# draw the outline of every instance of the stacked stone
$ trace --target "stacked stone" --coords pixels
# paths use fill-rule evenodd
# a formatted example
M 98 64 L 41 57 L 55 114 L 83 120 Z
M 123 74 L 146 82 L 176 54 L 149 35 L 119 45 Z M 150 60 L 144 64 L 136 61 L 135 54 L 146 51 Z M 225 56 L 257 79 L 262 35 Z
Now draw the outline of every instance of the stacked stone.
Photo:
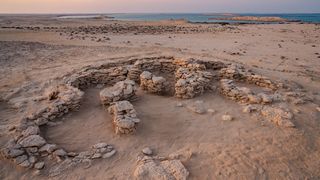
M 113 115 L 113 124 L 115 129 L 115 133 L 118 134 L 128 134 L 133 133 L 136 129 L 137 126 L 140 121 L 141 120 L 137 118 L 137 114 L 132 104 L 128 101 L 118 101 L 114 103 L 108 108 L 109 113 Z
M 167 73 L 172 73 L 175 71 L 176 67 L 172 62 L 172 59 L 158 59 L 154 60 L 139 60 L 133 65 L 138 68 L 142 71 L 148 71 L 152 72 L 157 71 Z
M 39 125 L 43 125 L 47 123 L 47 122 L 63 115 L 69 112 L 70 111 L 79 109 L 81 100 L 83 96 L 84 93 L 78 89 L 71 86 L 62 84 L 62 85 L 55 86 L 51 87 L 46 90 L 45 95 L 46 95 L 48 100 L 48 104 L 46 107 L 38 109 L 38 110 L 27 117 L 26 118 L 27 120 L 35 122 L 35 124 Z
M 128 100 L 132 99 L 136 97 L 136 89 L 135 82 L 131 80 L 124 80 L 126 81 L 121 81 L 116 83 L 114 86 L 103 89 L 100 93 L 100 98 L 103 105 L 106 106 L 110 105 L 113 102 L 124 100 Z
M 165 78 L 156 76 L 151 73 L 147 71 L 144 71 L 140 76 L 140 87 L 144 90 L 151 93 L 162 94 L 166 92 L 167 83 Z
M 106 69 L 90 69 L 88 70 L 86 69 L 77 73 L 73 75 L 69 78 L 67 80 L 67 84 L 69 84 L 77 88 L 86 88 L 91 85 L 94 84 L 101 84 L 112 85 L 119 81 L 123 81 L 127 78 L 128 70 L 126 67 L 122 66 L 117 66 L 119 67 L 113 67 Z
M 47 144 L 44 138 L 40 136 L 40 131 L 39 126 L 44 125 L 55 118 L 63 115 L 71 110 L 75 110 L 79 108 L 81 99 L 84 93 L 76 88 L 66 85 L 59 85 L 48 88 L 44 95 L 47 95 L 49 106 L 39 110 L 27 117 L 22 119 L 19 126 L 15 127 L 13 137 L 7 144 L 5 148 L 1 151 L 4 157 L 12 160 L 18 165 L 23 167 L 30 168 L 42 169 L 44 165 L 44 162 L 38 161 L 40 157 L 47 156 L 51 154 L 56 157 L 62 156 L 66 156 L 62 149 L 58 149 L 55 145 Z
M 243 66 L 233 64 L 225 68 L 223 68 L 220 70 L 220 74 L 221 78 L 238 80 L 239 81 L 245 81 L 249 83 L 254 84 L 261 87 L 265 87 L 270 89 L 275 90 L 279 87 L 268 78 L 264 76 L 260 75 L 257 75 L 252 72 L 247 71 Z
M 209 84 L 209 83 L 213 77 L 213 75 L 209 72 L 201 70 L 206 67 L 202 66 L 204 65 L 194 64 L 188 64 L 186 68 L 182 67 L 178 68 L 175 74 L 176 81 L 175 88 L 175 96 L 180 98 L 187 99 L 192 98 L 203 93 L 205 89 Z
M 142 73 L 141 69 L 137 66 L 134 66 L 134 65 L 130 67 L 128 73 L 127 78 L 134 81 L 138 83 L 140 82 L 140 74 Z
M 249 75 L 248 77 L 247 75 L 246 81 L 252 84 L 256 84 L 257 86 L 264 87 L 274 90 L 278 89 L 278 86 L 274 83 L 268 78 L 264 76 L 260 75 Z
M 230 99 L 236 101 L 236 102 L 254 104 L 267 104 L 272 102 L 273 101 L 272 97 L 264 93 L 260 93 L 256 95 L 255 93 L 254 93 L 249 89 L 245 87 L 238 87 L 235 85 L 233 80 L 227 79 L 223 79 L 220 81 L 221 89 L 221 93 Z

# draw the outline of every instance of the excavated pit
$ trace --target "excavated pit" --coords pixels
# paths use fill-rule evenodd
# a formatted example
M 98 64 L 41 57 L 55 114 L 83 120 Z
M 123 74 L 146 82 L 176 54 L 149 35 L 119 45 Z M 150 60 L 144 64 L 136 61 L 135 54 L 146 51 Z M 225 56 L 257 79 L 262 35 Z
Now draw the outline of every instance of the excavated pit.
M 60 174 L 59 163 L 68 161 L 71 168 L 76 164 L 102 158 L 109 158 L 117 152 L 111 144 L 116 144 L 116 149 L 123 149 L 120 153 L 131 154 L 130 149 L 141 149 L 147 144 L 159 141 L 164 142 L 157 147 L 171 145 L 176 141 L 186 142 L 192 140 L 201 139 L 203 135 L 198 132 L 199 128 L 203 131 L 215 129 L 217 131 L 212 138 L 216 138 L 223 132 L 216 129 L 222 125 L 214 120 L 226 114 L 236 114 L 234 118 L 241 116 L 250 118 L 250 114 L 243 114 L 241 107 L 233 103 L 236 110 L 226 111 L 221 105 L 231 100 L 244 105 L 257 104 L 250 113 L 254 111 L 256 115 L 262 117 L 275 124 L 284 127 L 294 127 L 292 113 L 287 109 L 273 105 L 286 102 L 278 97 L 280 92 L 284 90 L 281 83 L 272 81 L 266 77 L 259 75 L 247 70 L 242 66 L 226 64 L 218 61 L 205 61 L 192 59 L 184 60 L 171 57 L 156 57 L 130 60 L 93 66 L 89 66 L 66 75 L 54 85 L 48 87 L 44 92 L 42 103 L 48 105 L 26 117 L 22 118 L 20 125 L 15 128 L 14 137 L 2 151 L 5 157 L 14 161 L 17 165 L 28 168 L 42 169 L 39 163 L 50 160 L 56 161 L 58 165 L 51 174 L 54 176 Z M 132 109 L 126 112 L 109 111 L 111 107 L 123 100 L 127 100 Z M 128 91 L 126 84 L 114 87 L 116 83 L 131 80 L 137 87 L 137 92 L 133 91 L 131 86 Z M 101 90 L 107 87 L 111 90 L 106 94 L 111 97 L 111 101 L 105 104 L 102 99 Z M 137 97 L 128 99 L 127 93 L 136 93 Z M 193 135 L 192 139 L 183 137 L 186 132 Z M 250 127 L 250 122 L 236 122 L 245 125 Z M 229 132 L 230 138 L 238 136 L 235 133 Z M 259 97 L 259 101 L 252 101 L 252 96 Z M 273 96 L 277 91 L 277 99 Z M 125 128 L 120 131 L 116 128 Z M 167 151 L 163 153 L 169 154 L 171 152 Z M 192 105 L 196 101 L 196 106 Z M 20 157 L 20 161 L 16 160 Z M 32 160 L 33 156 L 36 160 Z

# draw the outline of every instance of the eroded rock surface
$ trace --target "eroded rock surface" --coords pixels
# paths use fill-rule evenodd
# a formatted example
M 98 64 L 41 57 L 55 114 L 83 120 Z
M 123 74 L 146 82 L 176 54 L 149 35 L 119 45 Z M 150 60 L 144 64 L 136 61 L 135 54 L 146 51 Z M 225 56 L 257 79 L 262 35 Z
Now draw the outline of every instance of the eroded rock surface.
M 171 160 L 158 158 L 154 157 L 145 156 L 139 160 L 133 175 L 135 179 L 140 180 L 148 179 L 151 180 L 186 180 L 189 175 L 188 171 L 180 161 L 175 159 Z
M 287 109 L 281 108 L 280 107 L 276 107 L 264 106 L 261 111 L 261 114 L 267 118 L 270 121 L 274 123 L 279 126 L 283 127 L 287 127 L 291 128 L 295 127 L 295 126 L 292 121 L 294 117 L 293 118 L 293 114 Z

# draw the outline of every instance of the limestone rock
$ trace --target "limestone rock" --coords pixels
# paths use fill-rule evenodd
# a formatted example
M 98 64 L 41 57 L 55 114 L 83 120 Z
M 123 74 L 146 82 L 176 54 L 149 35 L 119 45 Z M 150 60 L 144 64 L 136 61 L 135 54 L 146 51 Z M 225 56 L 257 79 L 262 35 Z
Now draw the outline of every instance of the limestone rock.
M 54 144 L 46 144 L 40 148 L 39 151 L 40 152 L 46 152 L 51 153 L 57 149 L 57 146 Z
M 32 135 L 38 135 L 40 132 L 40 130 L 38 126 L 29 126 L 26 130 L 22 131 L 22 133 L 21 134 L 26 137 Z
M 233 119 L 234 118 L 230 115 L 226 114 L 222 116 L 222 120 L 225 121 L 232 121 Z
M 40 147 L 46 143 L 46 142 L 41 136 L 37 135 L 31 135 L 21 140 L 19 143 L 22 147 Z
M 191 111 L 199 114 L 203 114 L 206 113 L 206 109 L 204 105 L 204 102 L 202 101 L 194 101 L 196 102 L 189 104 L 191 105 L 187 105 L 187 108 Z
M 115 149 L 111 151 L 107 153 L 106 153 L 101 157 L 104 159 L 109 158 L 116 154 L 117 151 Z
M 39 162 L 34 164 L 34 168 L 39 170 L 44 168 L 44 164 L 45 166 L 44 162 Z
M 148 155 L 152 155 L 153 152 L 152 151 L 149 147 L 147 147 L 142 150 L 143 154 Z

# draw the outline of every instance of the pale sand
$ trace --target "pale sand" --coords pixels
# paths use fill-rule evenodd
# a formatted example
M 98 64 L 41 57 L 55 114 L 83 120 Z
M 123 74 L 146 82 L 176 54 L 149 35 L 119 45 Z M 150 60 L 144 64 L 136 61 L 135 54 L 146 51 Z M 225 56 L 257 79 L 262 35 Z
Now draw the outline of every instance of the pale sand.
M 82 151 L 94 144 L 101 141 L 114 145 L 118 152 L 112 159 L 94 161 L 91 167 L 86 169 L 80 167 L 69 170 L 55 178 L 60 179 L 130 179 L 135 167 L 137 156 L 145 146 L 151 147 L 157 155 L 164 156 L 174 153 L 180 153 L 187 157 L 182 162 L 190 173 L 189 179 L 320 179 L 320 113 L 316 108 L 320 103 L 320 26 L 312 24 L 234 25 L 210 25 L 188 24 L 182 21 L 176 22 L 165 21 L 159 22 L 127 22 L 92 20 L 55 20 L 50 17 L 5 17 L 0 17 L 0 26 L 29 26 L 52 27 L 71 27 L 77 29 L 78 26 L 92 25 L 96 26 L 115 24 L 128 27 L 137 26 L 177 26 L 204 30 L 204 32 L 193 32 L 179 33 L 153 31 L 142 32 L 135 29 L 116 33 L 88 35 L 83 41 L 81 36 L 70 39 L 70 33 L 61 33 L 45 29 L 33 30 L 6 28 L 0 28 L 0 97 L 4 98 L 12 88 L 27 87 L 13 96 L 32 95 L 32 91 L 41 83 L 87 65 L 120 59 L 128 59 L 132 57 L 140 57 L 166 55 L 184 58 L 196 58 L 239 63 L 274 80 L 280 80 L 305 89 L 306 93 L 312 98 L 312 102 L 290 107 L 301 112 L 295 114 L 296 129 L 285 129 L 277 127 L 270 123 L 265 123 L 253 116 L 242 113 L 242 107 L 217 93 L 208 93 L 194 99 L 181 101 L 188 103 L 199 99 L 204 100 L 206 106 L 217 111 L 213 114 L 198 115 L 181 108 L 175 107 L 177 99 L 173 97 L 163 97 L 145 94 L 134 104 L 142 122 L 135 135 L 120 137 L 113 133 L 110 115 L 103 110 L 98 99 L 99 90 L 93 88 L 86 91 L 84 102 L 79 112 L 72 113 L 65 116 L 62 124 L 54 127 L 47 127 L 43 131 L 47 140 L 71 151 Z M 8 138 L 7 126 L 16 123 L 26 112 L 11 108 L 8 103 L 0 101 L 0 144 L 2 148 Z M 41 176 L 33 176 L 33 171 L 19 168 L 7 160 L 0 159 L 0 179 L 46 179 L 46 168 Z M 221 116 L 226 112 L 232 114 L 235 120 L 230 122 L 221 121 Z M 111 40 L 103 40 L 104 36 Z M 97 42 L 100 37 L 103 41 Z

